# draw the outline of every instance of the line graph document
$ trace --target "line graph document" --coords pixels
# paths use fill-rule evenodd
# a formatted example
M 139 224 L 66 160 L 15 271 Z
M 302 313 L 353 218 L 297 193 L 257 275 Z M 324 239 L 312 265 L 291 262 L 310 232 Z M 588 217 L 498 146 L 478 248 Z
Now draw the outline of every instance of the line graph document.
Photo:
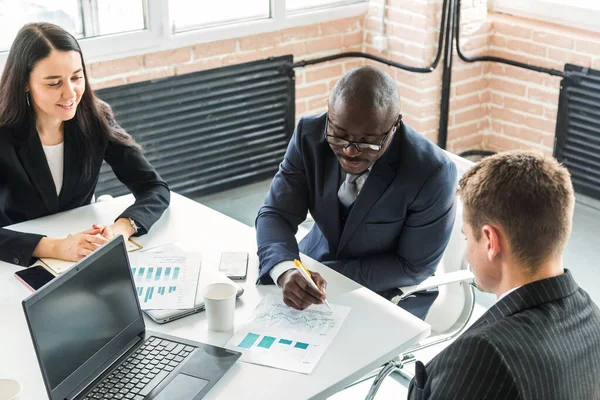
M 308 374 L 313 371 L 320 359 L 335 337 L 350 311 L 349 307 L 331 304 L 332 310 L 328 309 L 325 305 L 314 305 L 302 311 L 295 310 L 284 304 L 281 295 L 271 295 L 265 297 L 254 311 L 250 321 L 244 326 L 238 330 L 225 346 L 230 349 L 242 352 L 242 361 Z

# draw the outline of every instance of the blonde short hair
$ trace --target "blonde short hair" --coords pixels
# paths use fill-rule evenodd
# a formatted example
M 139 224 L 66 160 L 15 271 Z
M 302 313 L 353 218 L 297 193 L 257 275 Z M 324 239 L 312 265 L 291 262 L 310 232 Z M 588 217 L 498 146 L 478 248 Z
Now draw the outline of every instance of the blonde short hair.
M 571 232 L 574 202 L 574 194 L 570 174 L 554 157 L 544 156 L 541 152 L 517 150 L 500 153 L 484 159 L 467 171 L 458 183 L 458 194 L 462 199 L 465 209 L 465 218 L 472 227 L 476 241 L 480 239 L 482 225 L 493 224 L 500 226 L 506 234 L 515 259 L 534 273 L 538 266 L 553 256 L 561 254 Z

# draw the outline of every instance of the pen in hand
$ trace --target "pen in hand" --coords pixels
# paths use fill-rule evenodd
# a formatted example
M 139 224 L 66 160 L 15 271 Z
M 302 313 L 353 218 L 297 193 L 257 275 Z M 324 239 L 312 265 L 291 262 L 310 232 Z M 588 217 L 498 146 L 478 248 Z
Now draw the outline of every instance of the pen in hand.
M 321 292 L 320 288 L 318 287 L 312 278 L 310 273 L 302 263 L 302 262 L 295 258 L 294 262 L 295 266 L 299 269 L 304 278 L 308 280 L 315 288 Z M 323 299 L 324 302 L 331 311 L 331 307 L 328 302 L 327 299 Z

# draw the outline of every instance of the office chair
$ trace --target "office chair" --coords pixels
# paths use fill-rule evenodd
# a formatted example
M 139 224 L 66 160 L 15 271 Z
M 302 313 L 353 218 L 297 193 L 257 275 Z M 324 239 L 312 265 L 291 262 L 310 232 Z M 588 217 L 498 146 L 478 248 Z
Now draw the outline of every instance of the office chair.
M 405 366 L 416 361 L 414 353 L 424 349 L 450 340 L 458 336 L 466 327 L 472 315 L 475 302 L 474 288 L 471 284 L 474 277 L 466 260 L 466 244 L 461 232 L 463 208 L 461 200 L 456 198 L 456 218 L 447 248 L 434 276 L 427 279 L 418 285 L 400 288 L 402 294 L 391 299 L 393 303 L 397 304 L 414 293 L 433 288 L 439 288 L 439 294 L 432 306 L 425 321 L 431 325 L 431 335 L 408 350 L 370 374 L 364 377 L 355 384 L 375 377 L 366 399 L 373 400 L 385 378 L 394 372 L 398 372 L 410 380 L 414 376 L 406 370 Z M 459 179 L 473 163 L 461 157 L 447 153 L 457 167 Z

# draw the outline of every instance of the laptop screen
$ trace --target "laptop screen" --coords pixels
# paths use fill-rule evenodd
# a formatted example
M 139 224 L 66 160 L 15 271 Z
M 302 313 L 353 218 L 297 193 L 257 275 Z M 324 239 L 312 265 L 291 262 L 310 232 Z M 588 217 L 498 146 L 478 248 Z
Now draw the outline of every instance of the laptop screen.
M 38 355 L 41 366 L 45 369 L 50 387 L 54 389 L 110 341 L 141 316 L 140 315 L 130 275 L 128 262 L 125 253 L 123 240 L 116 246 L 109 244 L 96 251 L 103 254 L 88 265 L 84 260 L 81 270 L 62 283 L 57 290 L 53 290 L 29 308 L 29 320 L 31 332 L 38 344 Z

